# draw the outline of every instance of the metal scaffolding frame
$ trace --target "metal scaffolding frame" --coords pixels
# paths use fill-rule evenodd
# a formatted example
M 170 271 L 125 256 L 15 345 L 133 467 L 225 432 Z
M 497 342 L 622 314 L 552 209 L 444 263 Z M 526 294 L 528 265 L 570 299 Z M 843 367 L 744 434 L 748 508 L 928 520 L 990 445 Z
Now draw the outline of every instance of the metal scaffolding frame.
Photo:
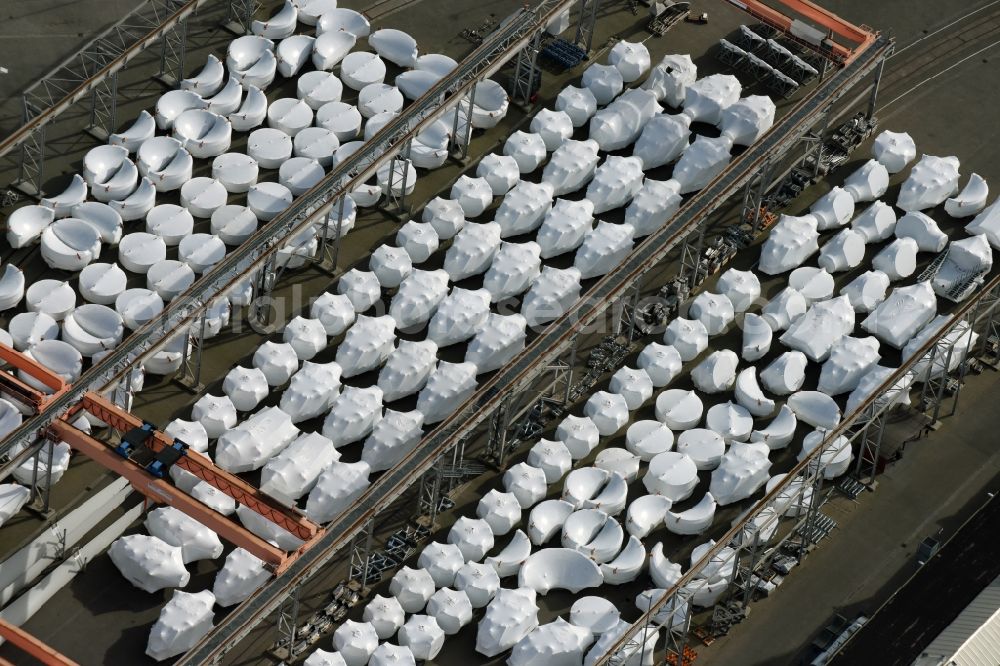
M 164 34 L 161 43 L 160 67 L 156 78 L 169 87 L 177 87 L 185 77 L 185 65 L 187 42 L 187 19 L 180 21 L 170 30 Z
M 372 555 L 374 548 L 374 540 L 376 520 L 372 518 L 366 522 L 352 540 L 351 549 L 349 576 L 358 581 L 364 591 L 367 587 L 372 568 Z
M 579 12 L 576 33 L 574 39 L 574 43 L 582 48 L 587 55 L 591 52 L 597 13 L 602 0 L 579 0 L 578 4 L 579 8 Z
M 237 35 L 242 35 L 251 34 L 251 27 L 257 13 L 263 9 L 263 3 L 259 0 L 228 0 L 228 9 L 226 18 L 223 27 Z
M 537 60 L 541 47 L 541 31 L 535 33 L 533 38 L 525 48 L 519 51 L 516 60 L 515 71 L 512 81 L 512 99 L 523 104 L 529 104 L 535 93 L 536 77 L 540 72 L 537 66 Z

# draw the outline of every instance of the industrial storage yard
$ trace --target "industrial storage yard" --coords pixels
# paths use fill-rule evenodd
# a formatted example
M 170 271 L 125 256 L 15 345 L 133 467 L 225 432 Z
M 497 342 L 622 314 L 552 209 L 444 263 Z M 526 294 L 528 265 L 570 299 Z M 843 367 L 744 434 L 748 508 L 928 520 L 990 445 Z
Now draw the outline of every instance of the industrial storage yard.
M 12 663 L 459 664 L 938 663 L 963 607 L 988 604 L 1000 570 L 990 555 L 999 461 L 993 400 L 1000 360 L 1000 277 L 992 262 L 1000 243 L 996 137 L 988 118 L 1000 81 L 994 62 L 1000 3 L 983 1 L 899 8 L 852 0 L 659 3 L 548 0 L 541 2 L 161 0 L 116 4 L 83 0 L 10 17 L 0 42 L 6 102 L 0 109 L 3 242 L 0 257 L 0 508 L 0 658 Z

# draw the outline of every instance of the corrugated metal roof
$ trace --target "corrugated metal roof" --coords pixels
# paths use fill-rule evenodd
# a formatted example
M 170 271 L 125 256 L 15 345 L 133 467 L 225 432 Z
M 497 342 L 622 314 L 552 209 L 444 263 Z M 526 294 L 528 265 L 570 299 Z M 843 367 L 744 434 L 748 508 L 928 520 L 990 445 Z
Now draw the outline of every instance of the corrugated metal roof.
M 978 595 L 959 615 L 952 623 L 935 638 L 914 662 L 914 666 L 1000 666 L 1000 577 L 998 577 Z

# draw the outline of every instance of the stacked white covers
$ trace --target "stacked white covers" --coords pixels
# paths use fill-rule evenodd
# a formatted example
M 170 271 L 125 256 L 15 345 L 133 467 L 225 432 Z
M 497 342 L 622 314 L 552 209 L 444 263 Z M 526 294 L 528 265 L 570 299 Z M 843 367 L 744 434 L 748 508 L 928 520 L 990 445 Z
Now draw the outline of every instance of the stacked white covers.
M 634 230 L 630 224 L 616 224 L 600 220 L 596 228 L 587 233 L 575 256 L 574 267 L 580 271 L 581 278 L 586 279 L 606 274 L 622 263 L 631 251 L 633 247 Z
M 858 338 L 847 336 L 836 343 L 831 350 L 829 357 L 823 364 L 817 389 L 830 395 L 837 395 L 854 390 L 861 378 L 871 370 L 880 360 L 878 340 L 872 337 Z
M 387 359 L 393 348 L 395 337 L 396 320 L 392 316 L 370 317 L 359 315 L 354 325 L 349 329 L 343 341 L 338 347 L 335 360 L 341 368 L 343 377 L 352 377 L 378 367 Z
M 727 505 L 747 498 L 765 484 L 769 477 L 770 462 L 768 458 L 768 447 L 757 444 L 736 444 L 724 455 L 718 468 L 713 471 L 710 487 L 710 492 L 719 505 Z
M 872 149 L 873 157 L 886 167 L 887 171 L 892 174 L 902 171 L 916 156 L 916 144 L 910 135 L 904 132 L 898 133 L 885 130 L 875 138 Z
M 812 360 L 817 362 L 825 360 L 832 346 L 844 336 L 853 331 L 855 321 L 853 308 L 847 296 L 840 296 L 813 304 L 805 314 L 794 321 L 779 340 L 789 348 L 801 351 Z
M 767 275 L 776 275 L 797 267 L 819 250 L 818 241 L 818 221 L 813 215 L 798 217 L 782 215 L 769 234 L 762 247 L 759 269 Z
M 330 408 L 339 391 L 340 385 L 341 367 L 335 362 L 321 364 L 305 361 L 300 370 L 293 375 L 288 386 L 282 393 L 279 407 L 296 423 L 320 416 Z
M 656 95 L 658 101 L 663 102 L 674 108 L 679 108 L 685 100 L 687 87 L 694 83 L 697 79 L 697 69 L 690 56 L 686 54 L 673 54 L 665 56 L 652 70 L 648 78 L 641 86 L 645 89 L 651 90 Z
M 753 95 L 741 99 L 723 110 L 720 117 L 719 127 L 723 135 L 728 136 L 735 145 L 749 146 L 754 143 L 770 129 L 773 124 L 776 107 L 773 101 L 767 96 Z
M 568 140 L 553 152 L 548 162 L 543 169 L 542 182 L 552 186 L 554 196 L 560 196 L 577 191 L 589 182 L 594 177 L 599 159 L 599 149 L 596 142 L 590 139 L 581 141 Z
M 208 590 L 197 593 L 185 593 L 177 589 L 168 603 L 162 608 L 157 621 L 151 628 L 146 650 L 147 655 L 159 661 L 185 653 L 213 629 L 215 596 Z
M 362 388 L 345 386 L 340 395 L 335 398 L 323 424 L 323 435 L 329 438 L 337 448 L 358 440 L 368 435 L 381 417 L 382 392 L 377 386 Z
M 909 176 L 901 187 L 896 206 L 907 212 L 917 211 L 937 206 L 959 191 L 959 161 L 957 157 L 940 157 L 923 155 L 920 160 L 912 169 Z
M 108 552 L 112 561 L 126 579 L 135 586 L 150 593 L 154 593 L 166 587 L 185 587 L 190 579 L 190 573 L 185 569 L 181 548 L 172 546 L 155 537 L 137 534 L 120 537 L 111 546 Z
M 329 439 L 317 433 L 303 433 L 278 455 L 268 460 L 262 470 L 260 486 L 261 490 L 275 498 L 289 502 L 293 502 L 309 492 L 315 484 L 320 474 L 341 457 Z
M 260 468 L 271 458 L 282 451 L 299 433 L 288 415 L 279 408 L 268 406 L 221 435 L 216 446 L 215 461 L 217 465 L 231 472 L 242 472 Z
M 321 523 L 328 522 L 352 505 L 368 488 L 370 468 L 365 462 L 347 463 L 337 461 L 320 475 L 315 486 L 309 494 L 306 506 L 306 513 L 312 519 Z
M 437 423 L 445 419 L 461 404 L 472 395 L 477 385 L 476 379 L 477 369 L 475 365 L 467 362 L 459 363 L 441 362 L 428 380 L 426 386 L 418 393 L 417 410 L 423 413 L 427 424 Z
M 739 101 L 742 88 L 738 79 L 732 75 L 724 74 L 714 74 L 697 80 L 692 84 L 686 86 L 684 104 L 684 114 L 689 116 L 694 121 L 699 121 L 714 125 L 720 124 L 723 110 Z
M 488 657 L 494 657 L 511 648 L 538 626 L 538 609 L 535 590 L 526 588 L 501 589 L 487 608 L 486 613 L 477 630 L 476 651 Z
M 506 316 L 490 313 L 485 323 L 467 347 L 465 361 L 473 363 L 477 366 L 479 373 L 495 370 L 503 366 L 525 347 L 527 321 L 521 314 L 514 314 Z
M 371 434 L 365 441 L 362 453 L 362 461 L 368 463 L 373 472 L 390 469 L 414 449 L 421 439 L 424 416 L 420 411 L 401 412 L 387 410 L 374 427 Z
M 673 179 L 680 183 L 679 194 L 685 194 L 702 189 L 718 176 L 729 165 L 731 158 L 732 141 L 727 135 L 714 138 L 699 135 L 693 143 L 683 153 L 675 165 L 673 172 Z
M 590 120 L 589 138 L 597 142 L 601 150 L 608 152 L 623 149 L 636 141 L 646 124 L 660 109 L 654 94 L 650 91 L 639 89 L 632 89 L 625 92 L 606 107 L 598 111 Z
M 936 313 L 937 299 L 929 280 L 910 286 L 896 288 L 862 323 L 863 328 L 899 350 L 925 325 L 932 320 Z

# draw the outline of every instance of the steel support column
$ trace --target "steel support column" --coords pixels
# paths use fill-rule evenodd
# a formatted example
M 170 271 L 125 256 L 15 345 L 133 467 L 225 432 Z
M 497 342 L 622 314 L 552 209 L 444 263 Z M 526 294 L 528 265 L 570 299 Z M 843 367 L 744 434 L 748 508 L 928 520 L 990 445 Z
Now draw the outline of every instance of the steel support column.
M 764 163 L 755 179 L 747 183 L 744 193 L 741 219 L 751 227 L 751 236 L 755 238 L 760 231 L 763 218 L 763 203 L 770 185 L 772 166 L 772 162 L 769 158 Z
M 869 121 L 874 118 L 876 110 L 877 97 L 882 76 L 884 71 L 886 61 L 891 55 L 894 49 L 890 48 L 885 53 L 881 59 L 875 71 L 874 81 L 873 81 L 867 107 L 866 116 Z
M 946 392 L 953 381 L 950 375 L 950 370 L 955 349 L 955 341 L 948 341 L 946 334 L 936 341 L 927 356 L 927 369 L 923 381 L 920 400 L 921 411 L 928 420 L 928 425 L 934 429 L 938 426 L 942 406 Z M 957 387 L 952 386 L 953 390 L 957 391 Z
M 458 159 L 463 160 L 467 159 L 472 133 L 472 118 L 478 82 L 469 89 L 468 94 L 457 102 L 454 113 L 454 117 L 450 141 L 449 150 L 453 155 L 457 153 Z
M 687 651 L 688 639 L 693 611 L 692 604 L 693 591 L 686 586 L 677 590 L 664 605 L 662 609 L 653 617 L 662 625 L 666 620 L 665 645 L 665 658 L 664 663 L 679 666 L 685 663 L 685 655 Z M 678 617 L 682 618 L 679 622 Z
M 427 518 L 429 527 L 433 529 L 440 507 L 442 492 L 442 476 L 441 471 L 442 459 L 439 458 L 431 468 L 421 476 L 418 500 L 418 514 Z
M 297 586 L 283 601 L 279 609 L 277 620 L 278 644 L 279 648 L 284 648 L 289 659 L 292 660 L 297 654 L 297 638 L 299 607 L 299 589 Z
M 118 77 L 118 72 L 114 72 L 95 86 L 91 94 L 91 114 L 90 123 L 87 130 L 90 134 L 102 141 L 106 141 L 110 135 L 114 133 L 117 127 Z
M 46 125 L 41 125 L 34 128 L 20 146 L 18 177 L 12 185 L 17 190 L 31 197 L 41 198 L 44 194 L 42 189 L 45 155 L 45 145 Z M 24 124 L 27 124 L 42 112 L 24 97 L 22 112 Z
M 508 393 L 504 396 L 499 405 L 490 418 L 488 438 L 486 452 L 486 456 L 498 469 L 504 469 L 509 446 L 508 440 L 509 436 L 512 395 Z
M 705 276 L 701 272 L 701 261 L 708 221 L 704 220 L 699 224 L 697 229 L 687 235 L 684 240 L 681 249 L 680 266 L 678 276 L 687 286 L 689 292 L 693 291 Z
M 207 324 L 206 312 L 201 312 L 194 324 L 185 332 L 185 338 L 181 373 L 177 377 L 177 381 L 186 387 L 196 392 L 200 392 L 204 387 L 200 379 L 201 375 L 203 351 Z
M 526 105 L 530 103 L 535 91 L 536 75 L 539 71 L 537 65 L 537 58 L 540 51 L 541 37 L 541 31 L 537 31 L 533 36 L 531 40 L 525 48 L 518 52 L 512 84 L 512 94 L 513 100 Z
M 326 216 L 322 227 L 322 231 L 314 260 L 321 266 L 331 271 L 336 271 L 346 207 L 346 195 L 340 197 L 332 206 L 330 214 Z M 331 225 L 331 219 L 336 214 L 336 225 Z M 332 238 L 330 234 L 330 226 L 334 227 Z
M 361 530 L 352 540 L 351 549 L 350 576 L 361 585 L 362 590 L 367 588 L 372 569 L 371 561 L 374 545 L 375 519 L 373 518 L 365 523 Z
M 600 4 L 600 0 L 580 0 L 579 5 L 579 11 L 577 28 L 574 43 L 582 48 L 585 53 L 589 54 L 591 50 L 594 34 L 597 14 Z
M 395 155 L 389 165 L 389 174 L 386 198 L 392 208 L 400 213 L 408 213 L 406 207 L 407 187 L 412 184 L 408 182 L 412 141 L 407 140 L 398 154 Z
M 886 427 L 889 408 L 884 408 L 879 400 L 871 404 L 866 410 L 865 416 L 861 420 L 862 424 L 858 436 L 857 461 L 855 467 L 854 476 L 860 482 L 870 487 L 875 483 L 883 438 Z
M 272 293 L 278 276 L 276 252 L 268 256 L 265 262 L 260 268 L 255 276 L 253 287 L 253 298 L 248 315 L 252 326 L 265 330 L 271 325 Z
M 187 18 L 176 24 L 172 29 L 163 35 L 160 62 L 160 67 L 157 78 L 166 85 L 176 88 L 185 77 L 185 61 L 187 41 Z
M 52 512 L 50 504 L 50 497 L 52 481 L 52 469 L 55 446 L 58 442 L 48 439 L 41 450 L 34 456 L 33 463 L 31 486 L 31 501 L 28 508 L 43 517 L 48 517 Z M 44 455 L 46 459 L 44 471 L 40 471 L 40 460 Z
M 808 492 L 808 506 L 804 506 L 800 503 L 800 509 L 805 508 L 805 515 L 797 527 L 799 542 L 797 557 L 799 561 L 803 560 L 811 546 L 818 542 L 816 535 L 820 507 L 822 502 L 821 497 L 823 482 L 823 467 L 821 456 L 817 456 L 809 462 L 802 475 L 802 488 L 800 498 L 804 498 Z
M 984 320 L 980 334 L 982 342 L 977 357 L 980 361 L 995 369 L 1000 369 L 1000 289 L 992 289 L 982 297 L 980 304 Z
M 223 27 L 237 36 L 251 34 L 251 27 L 256 13 L 262 9 L 263 5 L 259 0 L 229 0 L 228 5 L 228 12 Z

